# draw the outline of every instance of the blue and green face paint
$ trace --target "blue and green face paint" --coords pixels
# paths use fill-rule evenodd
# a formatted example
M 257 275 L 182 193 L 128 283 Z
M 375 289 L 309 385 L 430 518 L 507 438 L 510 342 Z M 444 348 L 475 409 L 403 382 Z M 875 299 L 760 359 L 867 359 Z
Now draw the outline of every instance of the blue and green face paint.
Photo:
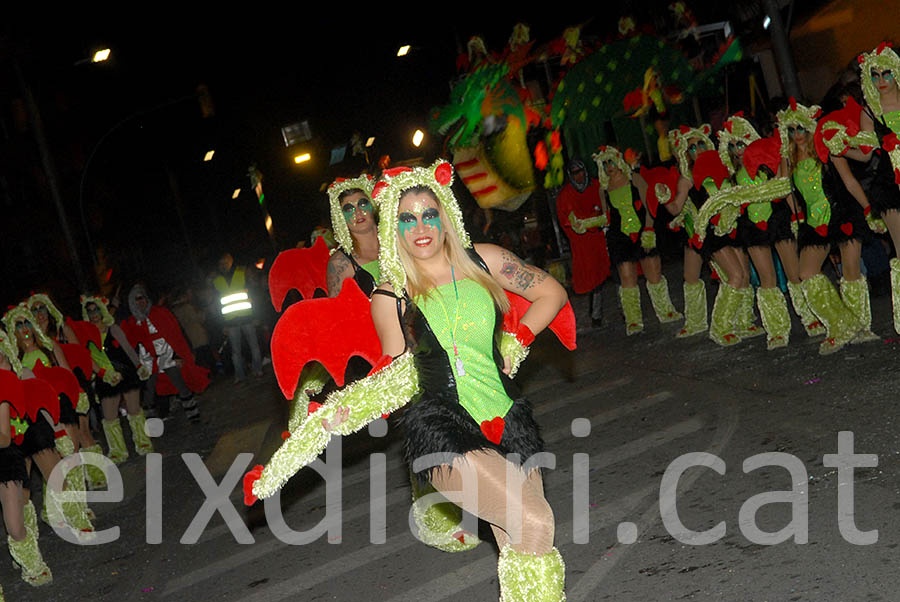
M 404 236 L 415 228 L 419 221 L 419 217 L 414 213 L 410 212 L 401 212 L 398 216 L 398 227 L 400 235 Z M 436 228 L 438 232 L 441 232 L 441 221 L 439 213 L 436 208 L 429 208 L 420 212 L 421 220 L 424 226 L 431 228 Z M 414 207 L 417 211 L 420 207 Z
M 344 204 L 341 209 L 346 221 L 348 224 L 353 222 L 355 214 L 357 210 L 365 213 L 369 213 L 373 211 L 373 207 L 369 199 L 364 197 L 361 197 L 355 206 L 349 202 Z

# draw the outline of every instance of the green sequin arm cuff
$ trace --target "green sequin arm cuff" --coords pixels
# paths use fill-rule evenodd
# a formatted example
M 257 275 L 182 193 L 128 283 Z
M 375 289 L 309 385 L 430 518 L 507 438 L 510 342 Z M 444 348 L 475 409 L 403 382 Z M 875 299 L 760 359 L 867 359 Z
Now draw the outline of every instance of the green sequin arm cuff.
M 309 364 L 303 368 L 289 414 L 288 429 L 292 433 L 308 415 L 308 407 L 311 395 L 306 392 L 311 391 L 313 396 L 319 394 L 330 379 L 328 372 L 319 362 Z
M 302 422 L 298 427 L 274 454 L 252 485 L 252 494 L 257 498 L 271 497 L 294 474 L 317 458 L 325 449 L 333 434 L 346 435 L 358 431 L 376 419 L 402 407 L 418 392 L 418 376 L 412 355 L 408 352 L 395 359 L 385 368 L 330 394 L 324 405 Z M 322 421 L 333 422 L 340 407 L 350 407 L 350 413 L 348 419 L 330 431 L 325 430 Z
M 586 218 L 581 220 L 583 226 L 586 228 L 600 227 L 600 228 L 604 227 L 608 225 L 608 220 L 606 215 L 599 215 L 594 217 Z
M 89 399 L 87 395 L 84 391 L 80 391 L 78 397 L 77 403 L 75 407 L 75 411 L 80 414 L 88 414 L 90 407 L 90 403 Z
M 715 215 L 722 214 L 715 228 L 717 235 L 724 235 L 731 231 L 736 225 L 736 220 L 740 213 L 740 207 L 749 203 L 771 202 L 787 196 L 791 191 L 790 181 L 785 177 L 770 179 L 758 185 L 742 185 L 724 189 L 709 198 L 700 211 L 695 227 L 701 241 L 705 238 L 708 225 Z
M 510 370 L 508 375 L 511 379 L 515 377 L 521 364 L 529 354 L 530 348 L 522 345 L 517 339 L 515 334 L 504 330 L 501 335 L 500 350 L 502 358 L 508 358 L 510 362 Z

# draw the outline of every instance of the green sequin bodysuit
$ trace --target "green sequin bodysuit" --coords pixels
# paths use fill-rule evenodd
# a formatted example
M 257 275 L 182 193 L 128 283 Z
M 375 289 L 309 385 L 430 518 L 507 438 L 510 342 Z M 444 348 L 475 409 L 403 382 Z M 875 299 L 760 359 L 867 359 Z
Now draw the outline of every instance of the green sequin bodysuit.
M 900 111 L 892 111 L 883 115 L 884 120 L 887 126 L 896 134 L 900 135 Z
M 633 204 L 631 185 L 627 184 L 614 190 L 609 190 L 608 194 L 610 202 L 615 209 L 620 214 L 621 222 L 620 229 L 623 234 L 630 235 L 630 234 L 640 232 L 642 228 L 642 224 Z
M 793 173 L 793 180 L 803 197 L 807 208 L 806 217 L 807 224 L 813 228 L 829 224 L 831 216 L 831 206 L 823 190 L 821 165 L 814 158 L 808 158 L 799 162 Z
M 499 376 L 498 369 L 493 357 L 495 309 L 490 293 L 473 280 L 464 279 L 456 282 L 457 295 L 452 282 L 435 288 L 430 295 L 417 297 L 415 301 L 447 355 L 455 377 L 460 404 L 479 425 L 498 416 L 505 417 L 513 403 L 506 393 Z M 453 344 L 453 339 L 463 364 L 464 376 L 458 373 Z
M 35 349 L 25 353 L 22 358 L 21 363 L 30 369 L 33 369 L 39 359 L 46 367 L 51 367 L 53 365 L 45 353 L 39 349 Z
M 374 280 L 376 285 L 380 284 L 382 281 L 380 275 L 380 271 L 379 262 L 377 259 L 372 261 L 360 266 L 360 267 L 366 271 L 372 276 Z
M 746 210 L 748 218 L 754 223 L 767 222 L 772 214 L 772 205 L 768 202 L 762 202 L 758 203 L 752 203 L 748 205 Z M 757 186 L 769 180 L 764 172 L 758 171 L 756 179 L 751 179 L 746 169 L 742 165 L 737 172 L 735 178 L 738 185 L 747 186 Z

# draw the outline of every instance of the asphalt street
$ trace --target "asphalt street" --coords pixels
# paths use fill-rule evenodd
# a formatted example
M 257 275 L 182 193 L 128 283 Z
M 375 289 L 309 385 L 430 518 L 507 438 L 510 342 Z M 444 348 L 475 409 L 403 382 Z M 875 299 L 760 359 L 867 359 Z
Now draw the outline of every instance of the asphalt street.
M 643 290 L 645 332 L 626 338 L 612 283 L 606 285 L 604 326 L 580 331 L 577 351 L 569 353 L 548 333 L 540 336 L 518 379 L 532 402 L 556 468 L 545 470 L 545 490 L 556 516 L 556 542 L 566 562 L 568 601 L 735 600 L 900 600 L 900 589 L 895 585 L 900 503 L 896 372 L 900 339 L 892 330 L 890 296 L 873 297 L 874 329 L 883 338 L 824 358 L 817 355 L 818 341 L 807 338 L 796 317 L 789 347 L 767 353 L 763 336 L 723 350 L 704 336 L 674 340 L 678 325 L 658 325 Z M 466 553 L 446 554 L 419 543 L 409 528 L 409 475 L 400 455 L 401 435 L 389 419 L 384 438 L 363 431 L 340 441 L 343 466 L 340 499 L 329 500 L 340 513 L 339 527 L 307 544 L 289 545 L 272 534 L 276 512 L 267 519 L 264 503 L 243 507 L 240 477 L 255 464 L 264 463 L 280 443 L 288 410 L 271 375 L 236 386 L 221 378 L 202 397 L 203 424 L 193 426 L 178 412 L 155 443 L 162 456 L 162 543 L 147 543 L 157 531 L 148 517 L 147 459 L 134 457 L 120 467 L 125 491 L 122 501 L 92 503 L 98 529 L 121 528 L 117 541 L 87 548 L 65 543 L 42 523 L 40 543 L 55 583 L 36 590 L 24 584 L 8 562 L 0 565 L 7 600 L 91 600 L 356 601 L 379 602 L 446 601 L 486 602 L 498 600 L 497 550 L 486 528 L 482 545 Z M 315 528 L 326 515 L 325 483 L 312 469 L 305 469 L 282 490 L 279 503 L 285 526 L 299 533 Z M 852 432 L 854 453 L 874 455 L 853 472 L 835 467 L 840 432 Z M 224 485 L 235 510 L 227 524 L 220 513 L 200 512 L 208 495 L 215 498 L 213 482 Z M 673 477 L 672 462 L 690 453 L 696 465 Z M 854 528 L 878 540 L 865 545 L 844 540 Z M 760 543 L 761 536 L 789 529 L 781 544 Z M 677 273 L 669 277 L 676 306 L 682 307 Z M 696 535 L 715 528 L 716 541 L 702 545 Z M 584 298 L 574 300 L 579 319 L 586 317 Z M 766 492 L 776 492 L 778 503 L 758 503 Z M 856 515 L 848 517 L 847 492 L 851 492 Z

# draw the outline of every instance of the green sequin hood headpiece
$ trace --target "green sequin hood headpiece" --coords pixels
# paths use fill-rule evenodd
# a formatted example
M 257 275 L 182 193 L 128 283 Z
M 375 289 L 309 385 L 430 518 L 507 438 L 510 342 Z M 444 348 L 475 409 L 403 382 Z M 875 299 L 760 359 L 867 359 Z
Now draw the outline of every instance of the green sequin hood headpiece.
M 891 70 L 894 76 L 894 83 L 900 91 L 900 58 L 892 48 L 883 41 L 876 49 L 869 53 L 864 53 L 858 56 L 860 67 L 860 81 L 865 100 L 876 116 L 882 116 L 882 109 L 880 99 L 880 95 L 871 78 L 871 67 L 876 67 L 883 71 Z
M 22 368 L 21 363 L 18 358 L 16 344 L 6 332 L 0 329 L 0 352 L 9 362 L 13 371 L 19 374 Z
M 607 189 L 609 184 L 609 177 L 603 166 L 603 161 L 611 161 L 621 169 L 626 178 L 630 181 L 632 173 L 632 167 L 625 161 L 621 152 L 616 148 L 612 146 L 600 146 L 598 152 L 593 154 L 592 158 L 597 165 L 599 185 L 604 189 Z
M 461 211 L 451 188 L 453 180 L 453 168 L 449 162 L 439 158 L 431 167 L 407 168 L 403 167 L 386 170 L 373 190 L 373 199 L 379 211 L 378 237 L 380 246 L 379 261 L 381 274 L 385 281 L 389 282 L 397 295 L 402 295 L 405 290 L 406 275 L 399 257 L 398 243 L 398 211 L 401 194 L 407 189 L 419 186 L 426 186 L 434 193 L 451 223 L 444 226 L 455 231 L 451 235 L 457 235 L 464 248 L 471 248 L 471 242 L 465 230 Z
M 817 125 L 817 119 L 821 113 L 821 108 L 815 104 L 809 107 L 797 103 L 794 97 L 789 97 L 790 106 L 784 110 L 778 111 L 776 116 L 777 122 L 777 127 L 781 142 L 781 156 L 787 159 L 790 155 L 790 144 L 788 128 L 793 125 L 799 125 L 808 132 L 810 137 L 814 135 Z
M 35 305 L 42 304 L 46 307 L 50 316 L 52 316 L 56 324 L 57 329 L 62 329 L 64 325 L 64 319 L 62 314 L 54 304 L 53 304 L 48 295 L 41 293 L 34 293 L 24 303 L 33 314 Z
M 54 349 L 53 342 L 49 337 L 38 325 L 36 319 L 24 302 L 6 311 L 2 319 L 8 333 L 10 333 L 10 337 L 14 336 L 15 330 L 15 323 L 17 319 L 22 318 L 30 322 L 33 331 L 41 347 L 48 349 Z
M 742 113 L 737 113 L 727 119 L 723 125 L 723 129 L 717 132 L 718 146 L 718 153 L 722 162 L 726 167 L 730 174 L 734 174 L 735 170 L 728 147 L 730 142 L 742 141 L 747 146 L 761 137 L 748 120 L 743 117 Z
M 110 326 L 114 324 L 115 320 L 108 310 L 108 305 L 109 301 L 104 297 L 85 295 L 81 295 L 80 299 L 83 321 L 90 322 L 90 321 L 86 306 L 91 303 L 95 303 L 100 310 L 103 324 Z
M 338 178 L 327 189 L 329 199 L 333 233 L 340 249 L 351 256 L 354 248 L 353 240 L 342 211 L 340 200 L 340 195 L 346 191 L 356 189 L 364 191 L 366 195 L 371 196 L 374 182 L 372 176 L 366 174 L 350 179 Z
M 668 134 L 668 139 L 670 147 L 678 160 L 679 170 L 682 176 L 692 181 L 692 176 L 688 156 L 688 141 L 692 138 L 699 138 L 705 142 L 708 150 L 713 150 L 715 147 L 710 137 L 711 127 L 709 124 L 703 124 L 698 128 L 693 128 L 683 125 L 676 129 L 670 130 Z

